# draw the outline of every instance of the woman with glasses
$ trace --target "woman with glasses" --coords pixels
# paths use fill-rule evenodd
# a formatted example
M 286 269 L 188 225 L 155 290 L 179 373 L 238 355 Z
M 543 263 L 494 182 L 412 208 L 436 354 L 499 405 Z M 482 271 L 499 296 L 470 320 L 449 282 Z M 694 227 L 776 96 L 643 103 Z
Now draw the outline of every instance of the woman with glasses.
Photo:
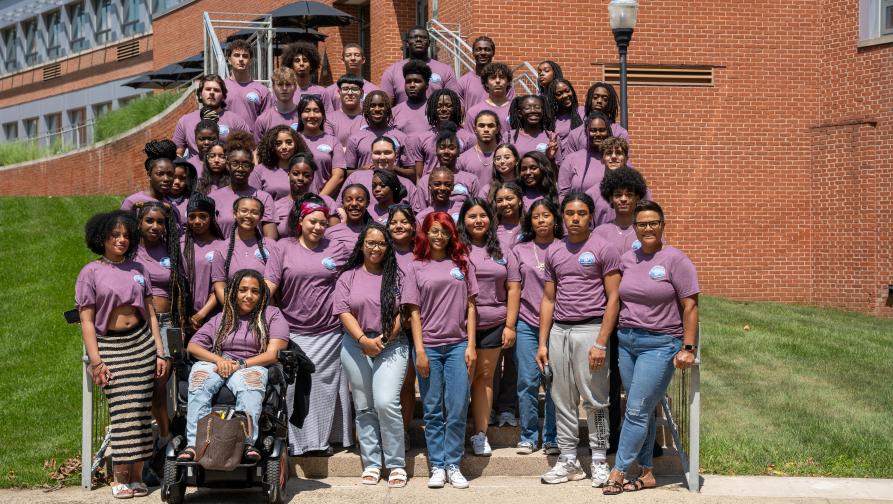
M 695 267 L 684 252 L 663 243 L 662 237 L 666 224 L 662 208 L 655 202 L 643 200 L 636 205 L 633 225 L 641 247 L 624 253 L 621 259 L 622 278 L 619 291 L 621 304 L 618 327 L 620 373 L 627 392 L 627 405 L 615 460 L 615 465 L 603 490 L 608 495 L 654 487 L 656 483 L 652 469 L 652 451 L 656 430 L 655 407 L 665 394 L 675 368 L 686 370 L 694 363 L 697 351 L 699 286 Z M 634 461 L 641 467 L 641 474 L 634 482 L 624 482 L 624 475 Z
M 211 192 L 208 196 L 215 201 L 216 208 L 221 209 L 235 208 L 235 202 L 240 198 L 249 196 L 256 199 L 262 203 L 263 213 L 257 223 L 264 237 L 274 240 L 278 239 L 274 200 L 267 192 L 253 187 L 248 183 L 254 169 L 253 154 L 246 146 L 239 145 L 227 151 L 227 168 L 230 174 L 230 185 Z M 218 223 L 224 236 L 229 236 L 235 224 L 235 214 L 221 211 L 218 217 Z
M 400 392 L 408 361 L 409 345 L 401 326 L 401 290 L 403 279 L 387 229 L 379 224 L 370 222 L 361 233 L 350 258 L 344 266 L 337 282 L 333 300 L 333 311 L 339 318 L 343 327 L 341 362 L 350 383 L 353 402 L 356 413 L 356 426 L 364 469 L 361 478 L 363 484 L 374 485 L 380 480 L 383 457 L 384 468 L 389 469 L 388 486 L 392 488 L 405 486 L 407 479 L 405 468 L 405 449 L 400 404 Z

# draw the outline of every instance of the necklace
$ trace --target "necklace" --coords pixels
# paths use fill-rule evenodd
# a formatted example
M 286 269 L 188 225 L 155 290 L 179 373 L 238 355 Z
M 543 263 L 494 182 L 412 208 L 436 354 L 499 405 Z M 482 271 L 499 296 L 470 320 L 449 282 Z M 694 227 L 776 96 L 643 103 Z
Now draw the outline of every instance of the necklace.
M 123 256 L 121 260 L 116 261 L 109 259 L 103 255 L 102 257 L 101 255 L 100 261 L 109 264 L 114 265 L 118 265 L 122 264 L 127 260 Z
M 540 261 L 537 252 L 538 245 L 534 242 L 533 243 L 533 250 L 537 268 L 540 272 L 544 272 L 545 266 L 544 262 Z
M 477 157 L 481 166 L 485 169 L 485 173 L 490 173 L 492 170 L 492 157 L 490 158 L 489 163 L 482 157 L 483 152 L 478 145 L 475 145 L 474 149 Z

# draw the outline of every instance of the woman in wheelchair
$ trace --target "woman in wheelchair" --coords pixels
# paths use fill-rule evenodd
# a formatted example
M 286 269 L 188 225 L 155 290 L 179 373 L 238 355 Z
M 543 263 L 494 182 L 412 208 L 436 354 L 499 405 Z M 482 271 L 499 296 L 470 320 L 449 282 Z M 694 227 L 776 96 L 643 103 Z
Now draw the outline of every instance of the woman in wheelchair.
M 189 461 L 195 458 L 197 422 L 212 411 L 212 398 L 225 384 L 236 396 L 236 409 L 245 412 L 251 419 L 251 435 L 246 439 L 245 458 L 253 463 L 261 459 L 260 453 L 253 447 L 258 435 L 258 419 L 261 413 L 267 382 L 267 366 L 277 363 L 277 353 L 288 346 L 288 326 L 278 308 L 267 305 L 270 297 L 262 276 L 254 270 L 239 270 L 227 286 L 223 311 L 204 324 L 190 341 L 187 350 L 198 361 L 192 367 L 189 378 L 186 436 L 187 448 L 178 456 L 178 460 Z

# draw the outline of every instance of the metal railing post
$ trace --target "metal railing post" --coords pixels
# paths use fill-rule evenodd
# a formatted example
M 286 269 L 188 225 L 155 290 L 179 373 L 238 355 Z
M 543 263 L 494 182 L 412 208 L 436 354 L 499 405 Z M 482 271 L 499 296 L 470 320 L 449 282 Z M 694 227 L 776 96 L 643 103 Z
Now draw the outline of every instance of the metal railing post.
M 700 405 L 700 363 L 701 359 L 700 340 L 699 336 L 699 344 L 695 363 L 691 369 L 691 394 L 689 408 L 689 456 L 688 479 L 688 487 L 691 492 L 699 492 L 700 487 L 699 464 Z
M 91 469 L 93 457 L 92 451 L 93 423 L 92 407 L 93 403 L 92 394 L 93 383 L 87 367 L 89 361 L 85 351 L 84 351 L 82 371 L 82 411 L 81 456 L 82 475 L 81 480 L 81 487 L 86 490 L 91 490 L 92 486 L 92 473 Z

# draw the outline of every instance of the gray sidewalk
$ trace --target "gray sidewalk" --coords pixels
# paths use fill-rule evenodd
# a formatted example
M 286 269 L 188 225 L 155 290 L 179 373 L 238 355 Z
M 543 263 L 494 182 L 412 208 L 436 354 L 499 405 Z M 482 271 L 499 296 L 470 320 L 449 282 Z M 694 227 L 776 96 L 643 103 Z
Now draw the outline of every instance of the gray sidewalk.
M 602 496 L 600 490 L 590 488 L 588 480 L 552 486 L 542 485 L 537 477 L 483 477 L 472 480 L 470 490 L 456 490 L 448 487 L 440 490 L 426 489 L 426 478 L 413 478 L 405 489 L 389 490 L 384 482 L 373 488 L 359 483 L 359 478 L 331 478 L 319 480 L 290 480 L 288 498 L 290 503 L 311 504 L 352 503 L 361 504 L 439 504 L 514 504 L 554 502 L 564 504 L 591 502 L 649 502 L 659 500 L 664 504 L 712 503 L 733 504 L 756 502 L 794 502 L 802 504 L 836 503 L 876 500 L 893 501 L 893 480 L 858 479 L 726 476 L 705 476 L 701 494 L 691 494 L 676 480 L 664 478 L 659 479 L 660 488 L 610 497 Z M 37 490 L 0 490 L 0 502 L 12 504 L 71 503 L 114 503 L 109 487 L 87 492 L 75 487 L 47 493 Z M 205 490 L 198 492 L 191 490 L 185 502 L 197 504 L 226 503 L 257 503 L 265 501 L 259 490 Z M 161 502 L 156 490 L 148 498 L 131 500 L 135 503 Z

